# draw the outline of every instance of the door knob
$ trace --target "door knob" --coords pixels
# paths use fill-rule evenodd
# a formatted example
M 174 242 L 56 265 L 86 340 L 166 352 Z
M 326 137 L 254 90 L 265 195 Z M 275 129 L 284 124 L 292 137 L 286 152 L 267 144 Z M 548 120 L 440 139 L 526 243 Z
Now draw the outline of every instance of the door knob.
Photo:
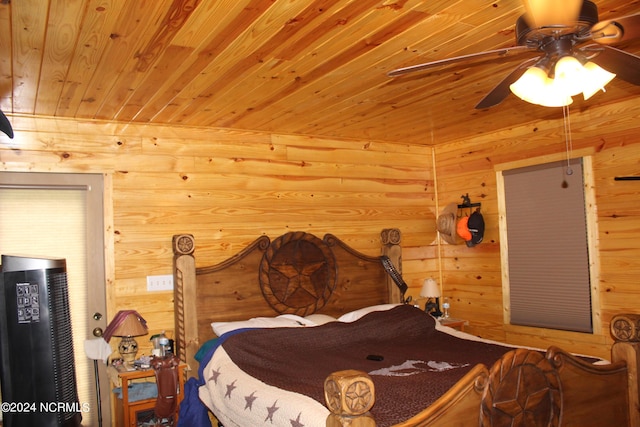
M 97 327 L 93 329 L 93 335 L 96 337 L 102 337 L 103 333 L 103 332 L 102 328 L 98 327 Z M 97 312 L 96 311 L 93 315 L 93 319 L 97 321 L 101 320 L 103 316 L 102 315 L 101 313 Z

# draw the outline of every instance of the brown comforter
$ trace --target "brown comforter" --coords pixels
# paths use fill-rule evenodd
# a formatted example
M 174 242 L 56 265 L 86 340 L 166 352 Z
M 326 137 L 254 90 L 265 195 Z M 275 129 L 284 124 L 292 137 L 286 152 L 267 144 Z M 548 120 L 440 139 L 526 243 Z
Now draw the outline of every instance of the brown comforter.
M 433 402 L 478 363 L 490 366 L 511 348 L 461 339 L 436 330 L 434 319 L 419 309 L 404 304 L 389 311 L 371 313 L 352 323 L 333 322 L 321 326 L 304 328 L 258 329 L 229 337 L 222 345 L 232 359 L 242 370 L 268 384 L 306 395 L 324 404 L 323 384 L 326 377 L 335 370 L 353 369 L 369 372 L 376 390 L 376 402 L 371 412 L 379 427 L 389 426 L 408 419 Z M 378 355 L 384 357 L 382 361 L 368 360 L 367 355 Z

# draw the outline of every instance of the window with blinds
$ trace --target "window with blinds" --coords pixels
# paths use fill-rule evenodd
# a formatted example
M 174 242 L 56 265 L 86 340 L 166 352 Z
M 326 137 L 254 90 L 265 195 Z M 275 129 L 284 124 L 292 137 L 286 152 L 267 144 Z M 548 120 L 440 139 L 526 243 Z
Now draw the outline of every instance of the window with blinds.
M 591 285 L 590 275 L 588 234 L 582 159 L 573 159 L 569 169 L 567 162 L 557 162 L 503 171 L 503 179 L 507 250 L 510 324 L 522 325 L 581 332 L 592 332 Z

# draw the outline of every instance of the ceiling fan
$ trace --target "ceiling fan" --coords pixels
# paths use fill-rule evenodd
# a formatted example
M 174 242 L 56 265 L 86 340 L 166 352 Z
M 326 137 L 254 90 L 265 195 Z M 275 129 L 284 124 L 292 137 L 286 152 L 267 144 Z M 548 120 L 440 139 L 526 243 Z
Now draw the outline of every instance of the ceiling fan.
M 530 68 L 546 77 L 552 77 L 557 71 L 556 65 L 564 58 L 577 59 L 582 66 L 588 63 L 594 64 L 630 83 L 640 86 L 640 57 L 613 47 L 609 45 L 640 39 L 640 14 L 631 15 L 615 19 L 599 21 L 597 7 L 591 0 L 523 0 L 526 11 L 516 22 L 516 40 L 517 46 L 469 54 L 396 69 L 386 73 L 391 77 L 412 73 L 450 64 L 493 56 L 504 56 L 512 54 L 539 52 L 538 56 L 522 62 L 479 102 L 475 108 L 480 109 L 488 108 L 499 104 L 513 91 L 512 87 Z M 592 92 L 603 88 L 605 83 Z
M 13 130 L 11 125 L 5 114 L 1 111 L 0 112 L 0 131 L 1 131 L 11 138 L 15 137 L 14 136 Z

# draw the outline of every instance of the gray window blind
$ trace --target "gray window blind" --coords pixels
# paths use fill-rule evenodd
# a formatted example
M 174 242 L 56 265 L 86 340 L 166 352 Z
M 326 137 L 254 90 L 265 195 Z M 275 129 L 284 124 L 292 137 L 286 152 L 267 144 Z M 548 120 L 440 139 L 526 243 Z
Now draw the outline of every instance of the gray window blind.
M 572 175 L 566 175 L 567 162 L 558 162 L 511 170 L 503 172 L 505 195 L 511 324 L 584 332 L 592 332 L 589 259 L 582 161 L 574 158 L 571 162 Z

